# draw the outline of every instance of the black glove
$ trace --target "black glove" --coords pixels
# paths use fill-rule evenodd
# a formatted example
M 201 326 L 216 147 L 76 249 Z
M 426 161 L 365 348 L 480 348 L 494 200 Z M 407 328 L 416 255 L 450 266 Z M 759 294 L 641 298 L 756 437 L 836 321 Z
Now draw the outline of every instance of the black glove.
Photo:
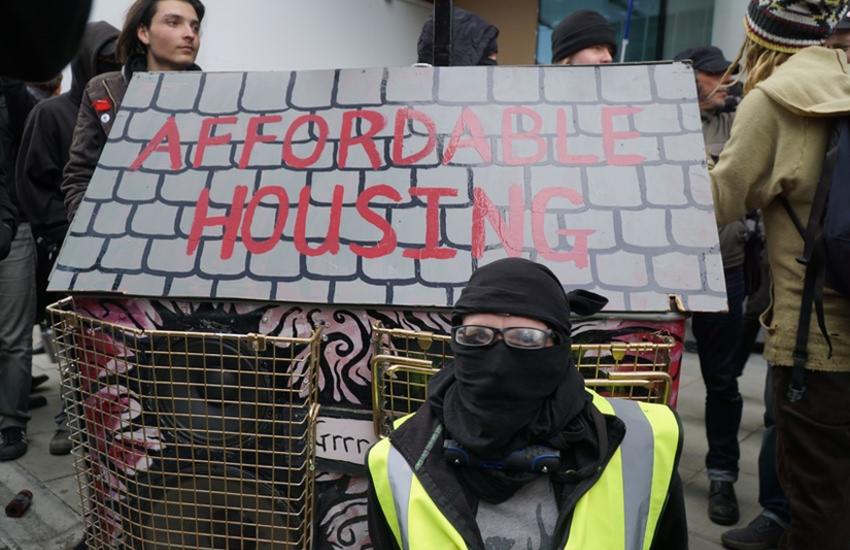
M 14 233 L 11 227 L 4 223 L 0 222 L 0 262 L 7 257 L 10 251 L 12 241 L 14 237 Z

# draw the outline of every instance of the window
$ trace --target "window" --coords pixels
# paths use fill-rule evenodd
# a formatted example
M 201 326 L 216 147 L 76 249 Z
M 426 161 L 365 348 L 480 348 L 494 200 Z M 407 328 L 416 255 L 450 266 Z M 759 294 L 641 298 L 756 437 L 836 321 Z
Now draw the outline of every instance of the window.
M 626 52 L 625 61 L 648 61 L 672 58 L 676 53 L 689 47 L 710 44 L 714 11 L 714 0 L 633 0 L 629 42 Z M 599 12 L 609 20 L 617 33 L 618 51 L 615 61 L 619 61 L 622 47 L 623 30 L 627 17 L 629 0 L 540 0 L 537 54 L 537 62 L 543 64 L 551 63 L 551 32 L 565 16 L 578 10 L 589 9 Z

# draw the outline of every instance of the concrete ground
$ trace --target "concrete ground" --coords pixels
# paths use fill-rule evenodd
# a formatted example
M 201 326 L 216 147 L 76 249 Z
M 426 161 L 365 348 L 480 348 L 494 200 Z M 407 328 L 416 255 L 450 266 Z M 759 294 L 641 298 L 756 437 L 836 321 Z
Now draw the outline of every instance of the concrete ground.
M 26 488 L 34 493 L 32 507 L 22 519 L 13 519 L 0 514 L 0 550 L 10 549 L 45 550 L 72 548 L 81 538 L 80 502 L 74 477 L 71 456 L 56 457 L 49 454 L 48 445 L 55 428 L 53 417 L 59 407 L 59 375 L 56 366 L 50 363 L 45 354 L 34 357 L 33 374 L 46 373 L 51 379 L 39 393 L 47 397 L 49 405 L 34 411 L 28 430 L 30 445 L 28 453 L 18 461 L 0 464 L 0 503 L 7 503 L 17 491 Z M 705 395 L 695 354 L 686 354 L 683 363 L 678 409 L 685 428 L 685 446 L 680 465 L 680 473 L 684 481 L 691 550 L 720 550 L 720 534 L 728 528 L 712 524 L 707 517 L 708 484 L 704 466 L 706 447 L 703 419 L 703 406 Z M 742 454 L 740 479 L 736 485 L 741 511 L 741 525 L 746 525 L 760 510 L 757 501 L 757 459 L 761 438 L 763 406 L 762 396 L 766 365 L 761 356 L 752 355 L 740 383 L 745 404 L 740 434 Z

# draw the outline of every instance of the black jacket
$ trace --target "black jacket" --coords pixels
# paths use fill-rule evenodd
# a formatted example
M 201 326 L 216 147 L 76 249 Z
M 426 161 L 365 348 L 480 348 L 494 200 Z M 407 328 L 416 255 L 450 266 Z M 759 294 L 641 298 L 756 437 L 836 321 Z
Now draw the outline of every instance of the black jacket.
M 471 548 L 484 549 L 484 544 L 475 519 L 478 500 L 455 474 L 444 458 L 442 452 L 444 436 L 442 431 L 435 442 L 430 440 L 439 421 L 426 402 L 417 413 L 389 436 L 393 445 L 411 465 L 420 460 L 426 446 L 430 445 L 432 450 L 415 474 L 429 495 L 438 505 L 449 521 L 466 541 L 473 541 Z M 680 477 L 675 471 L 679 458 L 677 454 L 673 477 L 668 492 L 667 501 L 659 521 L 651 550 L 688 550 L 688 539 L 683 490 Z M 601 470 L 597 475 L 580 482 L 572 487 L 556 486 L 556 493 L 559 497 L 559 516 L 553 537 L 560 544 L 555 548 L 564 548 L 574 508 L 579 499 L 589 490 L 601 474 Z M 368 499 L 368 520 L 370 537 L 375 550 L 399 549 L 382 511 L 370 476 Z M 622 441 L 626 427 L 617 417 L 605 415 L 609 451 L 603 462 L 607 464 Z
M 0 98 L 0 144 L 2 168 L 2 183 L 6 190 L 11 202 L 16 207 L 16 221 L 19 223 L 27 220 L 19 206 L 16 190 L 16 158 L 26 118 L 38 101 L 28 90 L 23 82 L 3 77 L 0 87 L 2 94 Z
M 5 171 L 2 165 L 4 164 L 0 157 L 0 262 L 8 255 L 12 240 L 16 232 L 17 224 L 17 212 L 4 183 L 6 179 Z
M 68 161 L 75 123 L 85 87 L 90 79 L 100 73 L 116 69 L 116 64 L 103 60 L 114 57 L 114 51 L 119 31 L 105 21 L 89 24 L 79 51 L 72 64 L 73 83 L 70 91 L 40 103 L 33 108 L 26 122 L 17 159 L 17 193 L 19 206 L 31 223 L 36 234 L 45 236 L 58 245 L 62 243 L 68 224 L 63 195 L 60 188 L 64 166 Z

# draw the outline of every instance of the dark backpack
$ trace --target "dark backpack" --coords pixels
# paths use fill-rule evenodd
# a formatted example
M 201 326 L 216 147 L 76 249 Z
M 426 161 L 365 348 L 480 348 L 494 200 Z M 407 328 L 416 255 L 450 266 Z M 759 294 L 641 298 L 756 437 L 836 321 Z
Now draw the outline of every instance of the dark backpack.
M 832 344 L 826 329 L 823 305 L 823 290 L 826 285 L 850 299 L 850 119 L 842 118 L 836 122 L 826 156 L 822 173 L 813 201 L 808 224 L 804 227 L 784 196 L 780 196 L 780 200 L 804 241 L 803 254 L 796 260 L 806 267 L 803 291 L 796 337 L 792 378 L 788 391 L 788 397 L 791 402 L 799 401 L 805 393 L 805 365 L 808 359 L 807 344 L 813 304 L 816 313 L 818 325 L 829 347 L 829 358 L 832 353 Z

